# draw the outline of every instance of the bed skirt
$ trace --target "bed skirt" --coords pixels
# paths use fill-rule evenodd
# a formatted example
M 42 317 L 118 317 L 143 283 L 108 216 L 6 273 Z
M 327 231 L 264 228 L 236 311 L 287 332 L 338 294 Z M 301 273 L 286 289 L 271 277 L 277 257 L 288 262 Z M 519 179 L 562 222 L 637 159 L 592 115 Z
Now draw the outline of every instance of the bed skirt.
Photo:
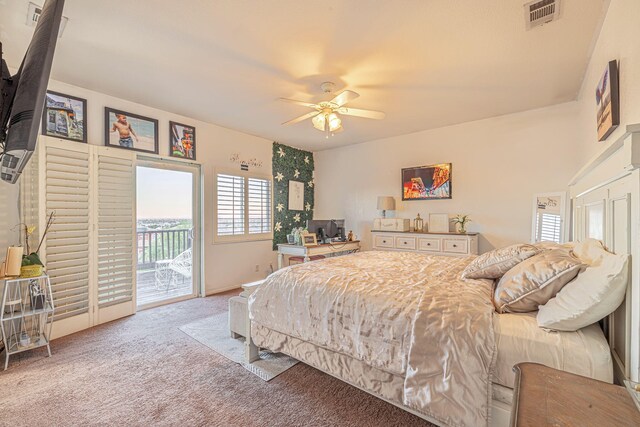
M 438 421 L 413 410 L 403 405 L 404 377 L 369 366 L 361 361 L 348 356 L 278 332 L 253 322 L 252 327 L 252 335 L 254 343 L 259 347 L 286 354 L 304 363 L 345 382 L 436 425 L 440 425 Z M 497 384 L 493 384 L 492 389 L 491 416 L 490 426 L 495 427 L 505 427 L 509 425 L 513 390 Z

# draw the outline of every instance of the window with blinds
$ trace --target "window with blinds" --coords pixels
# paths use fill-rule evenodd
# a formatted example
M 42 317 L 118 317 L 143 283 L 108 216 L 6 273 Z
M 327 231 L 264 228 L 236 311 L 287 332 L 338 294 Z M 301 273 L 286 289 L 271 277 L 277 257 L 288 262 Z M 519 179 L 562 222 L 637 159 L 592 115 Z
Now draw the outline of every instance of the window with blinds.
M 265 237 L 271 235 L 272 208 L 271 185 L 271 179 L 219 173 L 216 177 L 217 188 L 216 203 L 216 237 L 220 240 L 248 240 Z
M 545 241 L 550 242 L 563 243 L 564 236 L 563 229 L 565 209 L 565 193 L 545 193 L 534 196 L 534 202 L 533 229 L 532 242 L 540 242 Z
M 561 239 L 561 218 L 559 214 L 539 213 L 537 223 L 537 229 L 536 233 L 537 237 L 536 241 L 548 241 L 560 243 Z
M 248 204 L 249 234 L 271 233 L 271 184 L 270 180 L 253 178 L 248 178 Z

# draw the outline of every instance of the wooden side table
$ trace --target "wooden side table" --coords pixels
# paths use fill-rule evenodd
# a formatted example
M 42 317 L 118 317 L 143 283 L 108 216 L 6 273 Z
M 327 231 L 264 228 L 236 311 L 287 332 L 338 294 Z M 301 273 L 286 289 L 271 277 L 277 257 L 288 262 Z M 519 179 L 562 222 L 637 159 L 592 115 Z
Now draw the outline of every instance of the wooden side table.
M 640 413 L 633 402 L 631 397 L 625 388 L 589 378 L 565 372 L 534 363 L 520 363 L 513 367 L 516 377 L 511 418 L 511 427 L 572 426 L 640 426 Z

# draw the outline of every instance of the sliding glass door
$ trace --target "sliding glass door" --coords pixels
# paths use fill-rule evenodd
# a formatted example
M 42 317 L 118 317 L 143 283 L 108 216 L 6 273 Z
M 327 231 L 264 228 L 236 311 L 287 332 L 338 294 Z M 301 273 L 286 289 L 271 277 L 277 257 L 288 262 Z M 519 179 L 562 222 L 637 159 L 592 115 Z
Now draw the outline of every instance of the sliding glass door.
M 145 308 L 193 297 L 197 295 L 200 288 L 200 239 L 199 190 L 200 169 L 196 166 L 150 160 L 139 162 L 136 170 L 137 232 L 137 308 Z

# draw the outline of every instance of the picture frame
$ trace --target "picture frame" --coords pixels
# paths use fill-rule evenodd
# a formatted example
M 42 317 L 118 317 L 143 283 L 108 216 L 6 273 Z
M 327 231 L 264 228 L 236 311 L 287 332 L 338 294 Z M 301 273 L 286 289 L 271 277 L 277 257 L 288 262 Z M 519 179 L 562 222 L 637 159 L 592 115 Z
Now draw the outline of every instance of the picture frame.
M 620 122 L 619 82 L 619 73 L 616 59 L 609 62 L 596 88 L 596 112 L 598 141 L 602 142 L 619 126 Z
M 58 92 L 47 90 L 45 100 L 41 123 L 41 134 L 44 135 L 76 142 L 87 143 L 87 100 L 83 98 L 73 96 Z
M 107 107 L 105 107 L 105 146 L 114 147 L 135 151 L 147 153 L 158 154 L 159 150 L 158 137 L 158 120 L 151 118 Z
M 441 163 L 429 165 L 401 169 L 402 189 L 402 201 L 421 200 L 452 199 L 452 163 Z
M 172 157 L 190 160 L 196 160 L 196 130 L 194 126 L 184 124 L 172 121 L 169 121 L 169 155 Z
M 449 233 L 449 224 L 450 222 L 448 213 L 430 213 L 429 216 L 428 231 L 431 233 Z
M 304 188 L 305 190 L 304 182 L 289 180 L 288 206 L 288 210 L 293 211 L 304 211 Z
M 307 247 L 314 246 L 318 246 L 316 234 L 312 233 L 307 233 L 309 234 L 303 234 L 301 235 L 302 241 L 303 246 Z

